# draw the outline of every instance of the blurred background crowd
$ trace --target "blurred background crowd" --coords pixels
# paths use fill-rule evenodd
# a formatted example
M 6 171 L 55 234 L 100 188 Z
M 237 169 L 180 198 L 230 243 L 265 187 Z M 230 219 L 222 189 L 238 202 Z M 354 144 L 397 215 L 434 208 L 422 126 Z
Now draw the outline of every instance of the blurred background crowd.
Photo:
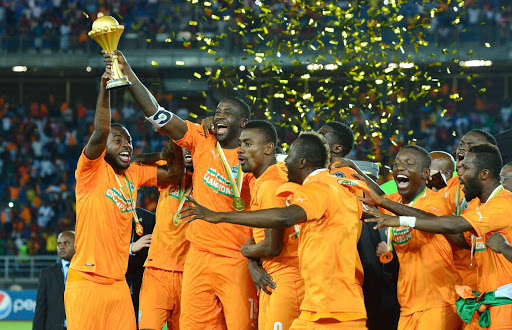
M 221 0 L 211 1 L 211 10 L 206 12 L 193 5 L 194 1 L 180 0 L 159 1 L 155 0 L 105 0 L 101 1 L 85 0 L 2 0 L 0 4 L 0 40 L 3 49 L 9 52 L 24 51 L 41 52 L 64 52 L 87 51 L 91 49 L 86 29 L 82 23 L 85 16 L 94 20 L 98 12 L 109 14 L 113 12 L 129 32 L 124 35 L 122 43 L 125 46 L 142 47 L 169 47 L 170 40 L 187 41 L 189 47 L 197 47 L 198 38 L 208 38 L 242 28 L 237 24 L 243 21 L 243 15 L 238 9 L 244 6 L 253 8 L 258 14 L 261 1 L 231 1 Z M 416 24 L 426 24 L 430 26 L 426 31 L 425 40 L 447 46 L 454 42 L 505 43 L 512 37 L 512 5 L 511 1 L 487 0 L 466 0 L 464 9 L 460 8 L 456 2 L 433 1 L 409 1 L 400 7 L 400 14 L 404 17 L 397 26 L 406 28 Z M 286 29 L 287 20 L 296 18 L 302 28 L 297 37 L 306 40 L 313 35 L 315 29 L 307 25 L 310 19 L 317 20 L 320 26 L 330 24 L 332 17 L 311 14 L 295 17 L 292 11 L 283 10 L 294 5 L 292 1 L 275 1 L 271 3 L 273 16 L 267 19 L 265 24 L 268 31 L 275 39 L 283 37 L 282 31 Z M 251 44 L 255 33 L 243 33 L 245 34 L 223 39 L 224 47 L 232 51 L 242 51 L 241 45 Z M 368 6 L 362 6 L 357 9 L 361 19 L 368 18 L 373 13 L 370 9 L 391 5 L 389 0 L 370 0 Z M 352 1 L 342 0 L 333 2 L 339 8 L 348 8 Z M 260 27 L 262 22 L 256 19 L 247 30 Z M 444 10 L 431 18 L 430 10 L 442 8 Z M 392 38 L 394 33 L 390 30 L 382 36 Z M 460 24 L 453 23 L 460 19 Z M 460 10 L 466 11 L 462 16 Z

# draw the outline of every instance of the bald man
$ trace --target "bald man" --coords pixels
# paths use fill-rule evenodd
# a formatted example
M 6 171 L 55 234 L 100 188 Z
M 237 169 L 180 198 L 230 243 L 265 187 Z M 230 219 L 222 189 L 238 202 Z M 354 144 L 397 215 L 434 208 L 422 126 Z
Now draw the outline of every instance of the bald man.
M 512 191 L 512 162 L 508 163 L 504 166 L 503 167 L 500 173 L 500 177 L 503 187 L 507 190 Z
M 453 157 L 448 153 L 443 151 L 434 151 L 430 153 L 432 160 L 430 168 L 431 172 L 430 176 L 427 182 L 427 186 L 432 189 L 436 191 L 446 186 L 446 182 L 451 178 L 452 178 L 455 167 L 455 161 Z
M 75 235 L 73 231 L 65 231 L 58 236 L 57 243 L 57 252 L 61 260 L 57 263 L 41 271 L 39 278 L 39 283 L 36 300 L 35 313 L 33 323 L 33 329 L 64 329 L 67 327 L 64 303 L 64 289 L 69 265 L 71 259 L 75 253 L 74 243 L 75 241 Z

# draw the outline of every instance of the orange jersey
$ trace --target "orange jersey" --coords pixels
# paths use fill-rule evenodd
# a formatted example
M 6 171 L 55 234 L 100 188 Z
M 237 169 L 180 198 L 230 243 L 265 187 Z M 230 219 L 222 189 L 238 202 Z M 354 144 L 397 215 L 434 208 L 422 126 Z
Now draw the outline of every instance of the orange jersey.
M 452 214 L 456 215 L 462 211 L 462 201 L 464 197 L 464 192 L 462 191 L 463 185 L 460 183 L 458 174 L 447 181 L 447 186 L 439 190 L 438 193 L 447 199 L 449 205 L 450 205 Z
M 301 232 L 299 238 L 299 259 L 305 287 L 305 296 L 300 310 L 319 314 L 330 313 L 336 313 L 338 318 L 340 313 L 353 315 L 353 319 L 366 318 L 366 312 L 361 287 L 356 278 L 356 273 L 362 273 L 362 267 L 357 249 L 357 244 L 360 236 L 362 225 L 360 218 L 362 214 L 362 204 L 352 190 L 338 183 L 338 178 L 331 176 L 327 169 L 319 169 L 310 174 L 299 189 L 294 193 L 291 203 L 300 206 L 305 212 L 307 216 L 307 221 L 302 223 Z
M 276 189 L 284 183 L 288 182 L 287 175 L 277 163 L 266 169 L 264 173 L 259 178 L 255 180 L 254 186 L 252 190 L 251 203 L 251 210 L 258 210 L 286 206 L 286 198 L 276 196 Z M 279 256 L 274 258 L 263 258 L 263 267 L 271 274 L 275 272 L 292 266 L 298 269 L 298 260 L 297 255 L 298 245 L 298 241 L 288 238 L 295 233 L 294 227 L 285 229 L 283 250 Z M 259 243 L 265 239 L 264 228 L 253 228 L 253 234 L 255 242 Z
M 192 174 L 187 172 L 179 184 L 174 184 L 159 188 L 160 194 L 156 211 L 156 222 L 152 237 L 147 259 L 144 265 L 146 267 L 151 267 L 169 271 L 183 271 L 185 258 L 189 249 L 190 243 L 186 237 L 186 230 L 188 226 L 184 220 L 177 227 L 173 222 L 172 217 L 178 210 L 180 193 L 183 195 L 186 190 L 191 187 L 192 181 Z
M 468 205 L 465 200 L 465 195 L 462 189 L 463 189 L 464 185 L 460 183 L 458 174 L 447 181 L 447 186 L 439 190 L 439 194 L 446 198 L 451 208 L 452 215 L 460 215 L 468 209 Z M 472 287 L 476 287 L 476 272 L 470 269 L 471 258 L 471 254 L 469 250 L 457 248 L 456 246 L 453 250 L 454 265 L 461 276 L 463 285 L 466 285 Z M 471 203 L 472 204 L 479 199 L 475 198 Z
M 216 149 L 217 139 L 212 133 L 205 137 L 202 126 L 186 121 L 188 129 L 186 135 L 175 143 L 191 151 L 194 167 L 193 179 L 194 197 L 197 202 L 214 211 L 222 212 L 235 211 L 233 206 L 234 194 L 220 156 Z M 188 226 L 187 238 L 198 250 L 209 252 L 228 257 L 245 259 L 240 252 L 241 247 L 252 235 L 252 229 L 248 227 L 226 223 L 212 224 L 205 221 L 194 221 Z M 250 204 L 250 186 L 254 178 L 251 174 L 244 174 L 242 186 L 241 197 L 245 203 L 245 210 L 249 210 Z M 242 174 L 236 172 L 239 164 L 238 160 L 237 149 L 223 149 L 231 170 L 235 177 Z
M 459 285 L 461 281 L 453 263 L 453 252 L 450 244 L 443 235 L 429 233 L 406 227 L 393 228 L 392 243 L 398 257 L 400 267 L 397 288 L 397 294 L 401 309 L 401 314 L 407 315 L 423 310 L 455 304 L 457 295 L 454 289 L 455 285 Z M 437 216 L 446 215 L 451 215 L 451 211 L 446 199 L 437 193 L 427 188 L 415 201 L 411 206 Z M 402 198 L 397 192 L 388 196 L 391 201 L 400 202 Z M 392 212 L 384 211 L 388 214 Z
M 477 288 L 479 292 L 495 290 L 499 287 L 512 282 L 512 263 L 507 260 L 503 255 L 486 248 L 485 243 L 490 235 L 497 232 L 501 233 L 509 242 L 512 242 L 512 223 L 509 218 L 512 207 L 512 193 L 504 189 L 500 186 L 501 190 L 495 196 L 488 199 L 486 203 L 475 207 L 475 210 L 463 213 L 462 215 L 474 228 L 474 233 L 477 237 L 474 238 L 474 255 L 473 268 L 476 264 L 477 280 Z M 470 233 L 465 233 L 468 244 L 472 244 Z
M 137 194 L 137 188 L 141 186 L 155 186 L 157 182 L 157 167 L 137 164 L 131 164 L 129 168 L 124 171 L 124 175 L 116 175 L 113 169 L 104 159 L 105 152 L 95 160 L 89 160 L 82 151 L 75 174 L 76 182 L 76 234 L 75 245 L 76 253 L 72 259 L 70 268 L 78 271 L 113 279 L 124 281 L 128 263 L 132 224 L 132 200 L 136 202 Z

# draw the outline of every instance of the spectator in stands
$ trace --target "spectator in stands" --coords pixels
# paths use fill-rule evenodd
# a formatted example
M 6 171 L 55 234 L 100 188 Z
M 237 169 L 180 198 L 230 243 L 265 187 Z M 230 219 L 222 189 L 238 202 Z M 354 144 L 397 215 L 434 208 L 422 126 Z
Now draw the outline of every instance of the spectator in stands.
M 39 284 L 37 293 L 36 304 L 33 326 L 34 330 L 42 329 L 51 330 L 61 330 L 67 328 L 66 318 L 64 304 L 64 289 L 70 261 L 75 253 L 74 245 L 75 239 L 75 234 L 71 231 L 67 231 L 60 234 L 57 241 L 57 251 L 61 261 L 41 271 L 39 279 Z
M 504 166 L 503 167 L 500 173 L 501 182 L 504 188 L 510 191 L 512 191 L 512 163 L 509 163 Z

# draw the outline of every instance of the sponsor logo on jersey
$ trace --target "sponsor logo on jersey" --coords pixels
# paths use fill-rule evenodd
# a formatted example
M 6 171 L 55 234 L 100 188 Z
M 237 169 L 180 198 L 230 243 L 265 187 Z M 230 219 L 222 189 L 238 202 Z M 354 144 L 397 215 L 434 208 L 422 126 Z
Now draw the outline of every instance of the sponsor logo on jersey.
M 393 243 L 399 245 L 405 244 L 409 242 L 411 240 L 412 236 L 412 228 L 408 227 L 403 227 L 405 228 L 397 228 L 393 233 Z

